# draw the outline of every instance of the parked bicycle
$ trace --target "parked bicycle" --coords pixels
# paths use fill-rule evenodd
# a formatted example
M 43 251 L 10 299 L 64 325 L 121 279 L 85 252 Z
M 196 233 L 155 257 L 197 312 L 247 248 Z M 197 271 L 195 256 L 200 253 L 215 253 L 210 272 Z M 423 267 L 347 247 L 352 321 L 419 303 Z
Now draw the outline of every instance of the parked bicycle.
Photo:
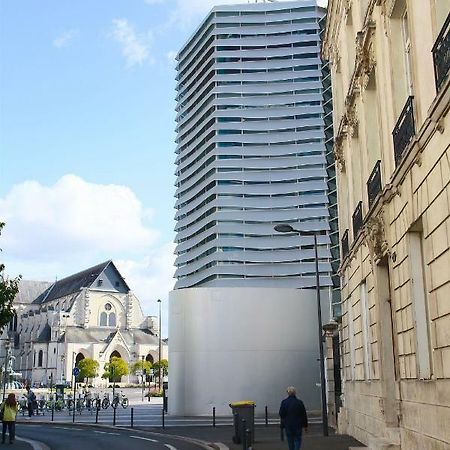
M 115 393 L 114 397 L 112 401 L 112 406 L 113 408 L 117 408 L 119 405 L 123 407 L 124 409 L 128 407 L 129 401 L 127 397 L 121 392 L 120 393 Z

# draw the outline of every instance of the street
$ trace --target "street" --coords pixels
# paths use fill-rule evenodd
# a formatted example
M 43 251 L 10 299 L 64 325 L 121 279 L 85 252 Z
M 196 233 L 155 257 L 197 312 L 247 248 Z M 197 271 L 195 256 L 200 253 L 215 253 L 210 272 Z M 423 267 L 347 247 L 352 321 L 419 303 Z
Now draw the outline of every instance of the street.
M 122 450 L 131 446 L 134 450 L 159 450 L 163 449 L 176 450 L 198 450 L 205 447 L 178 439 L 160 435 L 153 435 L 135 430 L 123 431 L 125 430 L 117 430 L 97 429 L 84 427 L 36 424 L 18 425 L 17 430 L 18 437 L 36 440 L 44 443 L 52 450 L 96 450 L 102 448 L 106 448 L 109 450 Z

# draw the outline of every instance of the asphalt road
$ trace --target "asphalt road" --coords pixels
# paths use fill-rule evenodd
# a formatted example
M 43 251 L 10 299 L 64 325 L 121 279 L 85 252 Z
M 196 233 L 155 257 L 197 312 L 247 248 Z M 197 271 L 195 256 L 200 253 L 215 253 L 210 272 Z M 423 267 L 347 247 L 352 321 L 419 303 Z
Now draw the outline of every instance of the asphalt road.
M 53 425 L 24 424 L 17 428 L 17 436 L 35 440 L 45 443 L 52 450 L 94 450 L 98 449 L 117 450 L 124 450 L 131 448 L 134 450 L 200 450 L 205 448 L 199 445 L 163 435 L 143 433 L 136 430 L 97 429 L 84 427 Z

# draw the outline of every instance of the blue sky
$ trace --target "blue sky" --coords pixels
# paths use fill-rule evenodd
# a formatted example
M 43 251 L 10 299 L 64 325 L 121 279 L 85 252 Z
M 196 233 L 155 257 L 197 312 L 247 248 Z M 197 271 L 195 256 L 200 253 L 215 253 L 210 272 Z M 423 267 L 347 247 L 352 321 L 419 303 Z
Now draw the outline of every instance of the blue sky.
M 173 284 L 174 146 L 175 68 L 174 55 L 192 33 L 215 2 L 209 0 L 0 0 L 0 219 L 8 223 L 0 240 L 2 259 L 11 275 L 21 274 L 28 279 L 54 280 L 108 259 L 113 259 L 141 300 L 146 314 L 157 314 L 156 298 L 164 299 L 163 313 L 167 311 L 167 295 Z

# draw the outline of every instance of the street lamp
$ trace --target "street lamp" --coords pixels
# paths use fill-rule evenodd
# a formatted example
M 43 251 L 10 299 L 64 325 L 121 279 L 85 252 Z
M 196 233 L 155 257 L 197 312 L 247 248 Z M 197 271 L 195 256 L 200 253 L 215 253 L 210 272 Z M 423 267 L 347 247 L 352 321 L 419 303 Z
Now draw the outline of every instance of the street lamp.
M 309 231 L 303 231 L 295 229 L 290 224 L 279 224 L 274 227 L 275 231 L 282 233 L 295 233 L 301 236 L 314 236 L 315 264 L 316 290 L 318 321 L 319 346 L 320 364 L 321 393 L 322 411 L 323 436 L 328 436 L 328 422 L 326 396 L 325 376 L 324 359 L 323 340 L 322 327 L 322 319 L 320 295 L 320 287 L 317 240 L 317 234 L 321 232 Z
M 3 401 L 5 400 L 6 392 L 6 386 L 9 376 L 8 377 L 9 371 L 9 362 L 11 355 L 11 343 L 9 339 L 5 341 L 5 360 L 3 376 Z
M 161 354 L 162 350 L 161 333 L 161 301 L 159 298 L 157 301 L 159 304 L 159 364 L 158 383 L 158 389 L 160 392 L 161 388 Z
M 142 398 L 141 400 L 143 403 L 144 399 L 144 389 L 145 385 L 144 382 L 146 373 L 146 369 L 144 367 L 144 355 L 142 355 L 141 357 L 142 361 L 141 366 L 142 375 L 141 373 L 142 379 Z

